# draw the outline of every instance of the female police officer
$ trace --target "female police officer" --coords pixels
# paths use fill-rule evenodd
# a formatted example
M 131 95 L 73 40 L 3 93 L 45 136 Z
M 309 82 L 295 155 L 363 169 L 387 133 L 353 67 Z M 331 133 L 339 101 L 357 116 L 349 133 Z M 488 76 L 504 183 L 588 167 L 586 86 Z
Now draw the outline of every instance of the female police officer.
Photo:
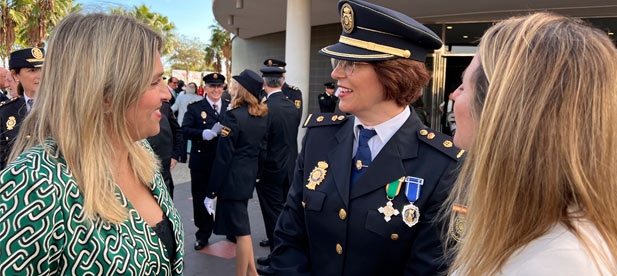
M 304 125 L 308 128 L 297 163 L 295 176 L 285 207 L 279 218 L 274 237 L 275 249 L 272 255 L 271 267 L 274 272 L 286 275 L 303 274 L 326 275 L 435 275 L 446 267 L 442 257 L 440 226 L 432 221 L 451 187 L 451 173 L 462 153 L 444 136 L 425 127 L 407 106 L 420 95 L 431 77 L 423 62 L 428 52 L 441 47 L 442 43 L 437 35 L 411 18 L 392 10 L 357 0 L 347 0 L 338 3 L 343 32 L 337 44 L 323 48 L 320 53 L 333 59 L 332 78 L 337 80 L 340 93 L 340 109 L 355 116 L 325 114 L 309 116 Z

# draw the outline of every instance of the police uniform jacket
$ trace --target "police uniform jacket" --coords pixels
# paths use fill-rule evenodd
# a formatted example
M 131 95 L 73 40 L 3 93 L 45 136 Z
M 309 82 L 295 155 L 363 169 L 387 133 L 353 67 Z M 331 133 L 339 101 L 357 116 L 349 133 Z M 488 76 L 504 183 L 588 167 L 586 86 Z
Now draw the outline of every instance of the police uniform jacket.
M 212 170 L 214 172 L 211 176 L 210 184 L 207 188 L 206 195 L 211 198 L 217 197 L 222 199 L 237 200 L 246 200 L 252 197 L 258 170 L 258 159 L 260 154 L 266 147 L 267 116 L 256 117 L 249 114 L 247 105 L 242 105 L 227 112 L 223 121 L 224 128 L 218 143 L 216 157 Z
M 171 109 L 169 102 L 163 102 L 160 110 L 162 117 L 159 122 L 160 130 L 158 134 L 147 139 L 155 153 L 161 162 L 161 173 L 168 187 L 173 187 L 173 181 L 170 170 L 171 159 L 181 160 L 181 156 L 186 156 L 181 143 L 185 143 L 181 129 Z
M 333 94 L 334 95 L 329 95 L 329 94 L 325 92 L 318 95 L 318 101 L 320 109 L 320 112 L 325 113 L 334 113 L 338 102 L 338 97 L 337 97 Z
M 216 147 L 219 137 L 218 136 L 208 141 L 203 139 L 202 133 L 204 129 L 210 129 L 223 118 L 230 102 L 226 100 L 221 101 L 220 115 L 216 116 L 215 111 L 204 96 L 204 99 L 188 105 L 182 124 L 182 130 L 185 139 L 190 139 L 192 142 L 189 164 L 190 170 L 201 170 L 211 168 L 216 154 Z
M 298 153 L 297 136 L 300 116 L 293 104 L 286 98 L 284 94 L 277 92 L 268 97 L 266 103 L 268 107 L 268 138 L 267 149 L 263 163 L 263 178 L 264 184 L 269 184 L 280 183 L 286 176 L 291 181 L 294 172 L 295 162 Z
M 431 222 L 437 218 L 438 210 L 450 191 L 454 178 L 451 172 L 456 168 L 458 156 L 463 152 L 453 147 L 446 137 L 423 126 L 413 112 L 408 119 L 384 146 L 355 184 L 353 190 L 349 188 L 352 157 L 354 119 L 324 113 L 320 124 L 314 115 L 307 119 L 308 128 L 303 144 L 303 149 L 298 158 L 295 176 L 284 208 L 277 222 L 274 237 L 275 247 L 270 265 L 277 271 L 277 275 L 437 275 L 447 267 L 443 262 L 443 250 L 440 237 L 442 226 Z M 419 198 L 415 203 L 420 213 L 419 222 L 411 228 L 404 223 L 401 214 L 393 216 L 388 223 L 378 209 L 387 204 L 385 185 L 404 176 L 411 176 L 424 179 Z M 307 187 L 307 180 L 320 161 L 327 163 L 325 175 L 313 191 Z M 392 201 L 393 207 L 400 211 L 409 202 L 404 194 L 405 187 L 401 187 L 401 191 Z
M 9 155 L 10 155 L 14 141 L 19 131 L 19 127 L 21 123 L 27 115 L 27 107 L 25 99 L 22 97 L 15 97 L 15 98 L 0 104 L 0 169 L 6 167 Z
M 284 83 L 282 87 L 282 91 L 285 96 L 295 105 L 300 115 L 301 118 L 302 115 L 302 93 L 300 89 L 298 87 L 287 84 L 289 83 Z M 300 122 L 299 120 L 297 126 L 299 126 Z

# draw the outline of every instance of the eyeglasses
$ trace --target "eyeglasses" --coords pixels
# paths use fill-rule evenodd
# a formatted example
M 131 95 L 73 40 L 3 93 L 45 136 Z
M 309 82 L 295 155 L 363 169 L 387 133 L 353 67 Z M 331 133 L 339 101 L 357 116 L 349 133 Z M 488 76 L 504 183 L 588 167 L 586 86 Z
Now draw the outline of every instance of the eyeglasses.
M 356 65 L 367 65 L 371 63 L 365 62 L 358 62 L 346 60 L 341 60 L 333 58 L 331 58 L 331 63 L 333 70 L 340 66 L 340 67 L 345 73 L 348 76 L 352 75 L 355 69 Z
M 225 86 L 222 84 L 206 84 L 207 87 L 217 88 L 221 88 Z

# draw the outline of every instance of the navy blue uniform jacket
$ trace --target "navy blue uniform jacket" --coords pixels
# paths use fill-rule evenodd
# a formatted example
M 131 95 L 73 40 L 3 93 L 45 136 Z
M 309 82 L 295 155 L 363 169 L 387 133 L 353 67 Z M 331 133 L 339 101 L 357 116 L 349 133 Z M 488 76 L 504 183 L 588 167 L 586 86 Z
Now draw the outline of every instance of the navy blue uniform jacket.
M 210 184 L 207 188 L 206 193 L 208 197 L 213 198 L 217 196 L 222 199 L 237 200 L 245 200 L 252 197 L 258 169 L 258 160 L 260 153 L 266 149 L 267 116 L 259 117 L 251 116 L 246 105 L 242 105 L 227 112 L 223 121 L 224 129 L 218 143 L 215 162 L 212 168 L 213 173 L 211 176 Z
M 14 141 L 18 134 L 20 125 L 27 115 L 27 108 L 25 99 L 22 97 L 15 97 L 10 100 L 0 103 L 0 169 L 6 167 L 8 159 L 12 149 Z
M 204 129 L 210 129 L 225 116 L 227 108 L 230 103 L 228 100 L 221 100 L 221 111 L 218 117 L 215 115 L 213 107 L 209 103 L 206 98 L 202 100 L 189 104 L 183 119 L 182 130 L 185 139 L 192 139 L 192 144 L 188 167 L 192 170 L 209 170 L 213 164 L 216 153 L 216 148 L 219 136 L 216 137 L 209 141 L 203 140 L 202 133 Z
M 352 160 L 354 118 L 334 120 L 333 114 L 324 114 L 319 121 L 314 114 L 306 122 L 309 126 L 304 139 L 302 151 L 298 157 L 293 183 L 288 195 L 287 201 L 277 223 L 274 236 L 275 247 L 270 265 L 281 275 L 435 275 L 447 268 L 443 258 L 441 234 L 442 224 L 432 223 L 437 216 L 438 210 L 450 191 L 454 179 L 453 174 L 462 151 L 453 147 L 449 137 L 436 132 L 422 125 L 417 116 L 412 113 L 409 118 L 381 150 L 350 191 L 349 183 Z M 415 203 L 420 213 L 419 223 L 410 228 L 403 222 L 401 214 L 386 222 L 383 215 L 377 209 L 387 204 L 385 185 L 403 176 L 411 176 L 424 179 L 419 199 Z M 313 191 L 306 187 L 310 173 L 321 161 L 328 163 L 324 180 Z M 400 211 L 409 202 L 405 196 L 403 186 L 400 194 L 393 199 L 393 207 Z

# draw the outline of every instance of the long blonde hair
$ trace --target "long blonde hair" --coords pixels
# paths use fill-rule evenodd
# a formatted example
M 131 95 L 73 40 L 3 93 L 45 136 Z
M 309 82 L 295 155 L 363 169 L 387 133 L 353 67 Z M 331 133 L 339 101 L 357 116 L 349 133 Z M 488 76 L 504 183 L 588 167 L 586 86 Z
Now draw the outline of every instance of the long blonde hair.
M 617 171 L 614 167 L 617 162 L 617 128 L 613 126 L 617 119 L 617 52 L 606 33 L 586 25 L 582 21 L 548 13 L 539 13 L 505 20 L 488 29 L 479 45 L 481 68 L 488 82 L 486 97 L 474 141 L 451 196 L 449 204 L 460 203 L 467 205 L 465 228 L 462 240 L 455 247 L 456 258 L 449 272 L 457 270 L 460 275 L 492 275 L 498 273 L 515 251 L 547 232 L 555 224 L 562 223 L 583 242 L 589 253 L 596 257 L 596 266 L 604 265 L 617 274 L 617 268 L 613 260 L 617 259 Z M 593 223 L 603 237 L 610 252 L 608 256 L 587 237 L 582 234 L 573 223 L 579 216 Z
M 232 107 L 235 108 L 243 104 L 247 104 L 249 114 L 253 116 L 260 117 L 265 116 L 268 112 L 268 108 L 266 104 L 261 102 L 254 96 L 244 87 L 236 81 L 232 80 L 232 85 L 236 86 L 238 90 L 236 96 L 232 101 Z
M 127 108 L 142 96 L 151 83 L 156 54 L 163 46 L 161 36 L 145 25 L 127 16 L 96 13 L 90 14 L 73 13 L 62 20 L 54 29 L 50 39 L 37 100 L 32 111 L 22 124 L 11 158 L 15 158 L 23 151 L 37 144 L 45 145 L 47 139 L 53 139 L 71 171 L 84 198 L 84 212 L 89 219 L 99 217 L 112 223 L 119 223 L 127 218 L 128 213 L 115 196 L 117 187 L 113 180 L 111 168 L 115 165 L 110 161 L 116 149 L 111 143 L 112 139 L 120 142 L 120 147 L 128 151 L 130 163 L 134 173 L 142 183 L 151 183 L 158 165 L 155 157 L 142 144 L 131 139 L 125 117 Z

